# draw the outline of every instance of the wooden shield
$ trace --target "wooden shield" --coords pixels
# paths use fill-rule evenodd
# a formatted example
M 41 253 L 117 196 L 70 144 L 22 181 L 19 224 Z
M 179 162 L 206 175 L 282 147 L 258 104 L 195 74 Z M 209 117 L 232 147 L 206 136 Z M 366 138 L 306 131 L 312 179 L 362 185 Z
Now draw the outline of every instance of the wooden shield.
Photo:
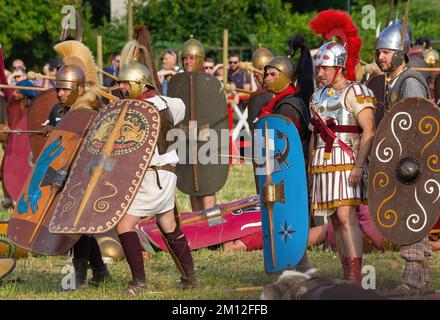
M 366 82 L 366 86 L 371 90 L 372 90 L 377 101 L 376 105 L 375 116 L 375 122 L 377 128 L 384 115 L 385 107 L 385 97 L 386 89 L 385 74 L 380 74 L 372 77 Z
M 41 93 L 33 99 L 32 103 L 28 112 L 28 130 L 42 130 L 44 126 L 43 125 L 48 119 L 51 111 L 53 107 L 58 101 L 56 91 L 55 89 L 51 89 Z M 46 142 L 47 139 L 48 138 L 40 134 L 31 134 L 29 135 L 33 158 L 34 160 L 38 159 L 40 153 Z
M 371 153 L 371 157 L 369 169 L 369 206 L 371 217 L 377 228 L 385 238 L 399 245 L 413 244 L 426 236 L 435 224 L 439 216 L 440 210 L 440 168 L 439 164 L 440 150 L 440 109 L 428 100 L 421 98 L 407 98 L 395 104 L 391 110 L 386 112 L 377 130 Z
M 440 73 L 435 77 L 434 84 L 434 98 L 435 104 L 439 105 L 440 107 Z
M 89 109 L 74 109 L 66 114 L 59 122 L 48 138 L 41 153 L 28 177 L 9 222 L 8 237 L 17 245 L 30 251 L 46 255 L 57 255 L 62 254 L 69 250 L 79 238 L 79 235 L 72 236 L 58 235 L 49 233 L 48 227 L 61 190 L 62 176 L 68 173 L 74 158 L 77 153 L 87 131 L 97 112 Z
M 186 72 L 173 76 L 168 85 L 167 96 L 183 99 L 186 107 L 185 119 L 178 125 L 185 137 L 180 138 L 178 150 L 180 161 L 176 168 L 177 182 L 178 189 L 184 193 L 197 196 L 213 194 L 223 187 L 227 179 L 229 168 L 229 158 L 220 156 L 229 154 L 229 141 L 226 98 L 220 82 L 210 74 Z M 200 155 L 206 159 L 201 161 Z M 224 134 L 222 139 L 222 129 Z
M 88 234 L 103 233 L 113 228 L 125 214 L 137 192 L 155 149 L 160 128 L 160 118 L 159 113 L 154 106 L 144 101 L 134 100 L 120 100 L 109 104 L 100 111 L 82 145 L 77 157 L 72 166 L 71 172 L 62 193 L 52 218 L 49 229 L 51 233 L 74 234 Z
M 279 115 L 272 115 L 261 118 L 256 124 L 254 146 L 259 151 L 255 161 L 257 166 L 256 171 L 261 199 L 261 213 L 263 236 L 263 249 L 265 272 L 271 273 L 293 268 L 298 264 L 305 252 L 308 238 L 309 222 L 308 195 L 304 157 L 301 140 L 294 124 L 290 119 Z
M 31 170 L 31 163 L 32 157 L 29 137 L 25 134 L 20 135 L 16 134 L 11 134 L 7 141 L 4 155 L 3 170 L 3 175 L 4 183 L 8 193 L 13 200 L 17 200 L 26 181 L 27 177 Z M 16 125 L 14 129 L 21 130 L 28 130 L 27 123 L 27 116 L 24 116 Z

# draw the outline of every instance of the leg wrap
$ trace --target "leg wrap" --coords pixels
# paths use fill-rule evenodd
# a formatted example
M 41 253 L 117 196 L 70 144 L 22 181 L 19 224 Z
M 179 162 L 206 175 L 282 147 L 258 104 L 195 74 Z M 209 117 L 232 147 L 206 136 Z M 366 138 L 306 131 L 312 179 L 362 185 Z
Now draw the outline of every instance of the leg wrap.
M 172 257 L 183 278 L 187 278 L 194 275 L 194 266 L 193 261 L 188 242 L 185 236 L 178 225 L 176 228 L 173 232 L 169 233 L 164 233 L 160 228 L 162 236 L 170 254 Z
M 404 272 L 402 278 L 402 283 L 408 284 L 412 286 L 420 289 L 425 287 L 429 284 L 430 280 L 430 271 L 427 262 L 413 261 L 406 261 Z
M 414 287 L 418 288 L 422 288 L 429 284 L 430 280 L 430 271 L 428 263 L 426 256 L 430 255 L 428 237 L 425 238 L 415 243 L 409 245 L 401 246 L 400 252 L 402 258 L 406 261 L 404 272 L 402 278 L 402 283 L 408 284 Z
M 131 231 L 119 235 L 119 237 L 126 259 L 128 263 L 134 280 L 141 282 L 146 282 L 146 277 L 144 267 L 144 263 L 142 253 L 142 247 L 139 239 L 135 231 Z

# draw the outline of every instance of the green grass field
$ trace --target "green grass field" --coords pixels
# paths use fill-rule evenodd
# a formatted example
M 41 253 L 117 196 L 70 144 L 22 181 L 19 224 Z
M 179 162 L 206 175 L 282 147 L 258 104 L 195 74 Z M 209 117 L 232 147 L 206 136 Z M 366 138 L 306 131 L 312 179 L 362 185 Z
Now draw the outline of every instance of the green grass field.
M 278 276 L 264 274 L 262 251 L 244 252 L 225 252 L 218 250 L 203 249 L 193 253 L 201 288 L 183 291 L 174 288 L 179 278 L 178 272 L 170 256 L 166 252 L 157 253 L 149 260 L 144 263 L 150 286 L 150 292 L 140 296 L 135 299 L 180 299 L 184 300 L 201 299 L 258 299 L 262 290 L 244 291 L 232 291 L 228 289 L 261 286 L 273 282 Z M 66 275 L 61 270 L 71 265 L 69 256 L 47 257 L 31 257 L 20 259 L 14 272 L 0 283 L 0 299 L 128 299 L 124 291 L 131 276 L 126 261 L 114 262 L 108 266 L 114 280 L 98 288 L 91 287 L 85 290 L 62 292 L 61 287 L 61 281 Z M 398 283 L 403 267 L 403 263 L 399 256 L 398 252 L 378 252 L 364 256 L 364 265 L 370 265 L 375 268 L 378 293 L 384 292 Z M 255 187 L 252 172 L 252 167 L 248 165 L 233 166 L 226 185 L 218 194 L 218 202 L 228 202 L 250 196 L 255 194 Z M 313 266 L 329 276 L 340 277 L 340 268 L 338 256 L 334 252 L 324 251 L 320 246 L 307 250 Z M 189 198 L 178 192 L 178 204 L 181 211 L 190 211 Z M 432 286 L 440 289 L 440 269 L 432 268 Z M 440 265 L 440 256 L 436 253 L 430 260 L 431 265 Z M 0 220 L 8 220 L 9 213 L 3 210 L 0 214 Z

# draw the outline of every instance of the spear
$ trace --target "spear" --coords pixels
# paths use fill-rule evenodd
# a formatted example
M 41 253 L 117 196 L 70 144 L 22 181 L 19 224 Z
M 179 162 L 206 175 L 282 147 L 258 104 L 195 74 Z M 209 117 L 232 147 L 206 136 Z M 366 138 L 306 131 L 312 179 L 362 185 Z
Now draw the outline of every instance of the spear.
M 128 111 L 128 104 L 125 104 L 118 118 L 114 127 L 109 136 L 107 141 L 102 149 L 100 154 L 98 163 L 91 169 L 91 175 L 87 186 L 81 201 L 79 209 L 73 224 L 73 226 L 75 229 L 91 196 L 100 178 L 106 169 L 105 167 L 108 160 L 112 152 L 114 143 L 118 139 L 120 130 L 124 122 L 126 114 Z
M 44 91 L 48 90 L 46 88 L 34 87 L 18 86 L 8 85 L 4 85 L 0 84 L 0 89 L 12 89 L 21 90 L 38 91 Z
M 269 195 L 271 188 L 273 188 L 273 184 L 272 177 L 270 171 L 269 162 L 270 158 L 269 152 L 268 129 L 268 124 L 269 123 L 265 122 L 265 157 L 266 162 L 265 166 L 266 174 L 266 179 L 265 183 L 263 187 L 263 196 L 265 200 L 266 207 L 267 207 L 269 223 L 270 234 L 271 250 L 272 264 L 274 267 L 276 263 L 274 242 L 273 231 L 274 228 L 273 223 L 273 202 L 271 199 L 267 199 Z
M 242 209 L 260 204 L 260 200 L 258 199 L 253 200 L 243 203 L 236 204 L 228 206 L 222 208 L 218 205 L 212 208 L 203 210 L 198 212 L 193 216 L 189 218 L 183 218 L 181 222 L 182 226 L 187 224 L 201 221 L 206 220 L 210 220 L 218 218 L 225 214 L 225 213 Z M 151 230 L 153 231 L 160 230 L 157 227 Z
M 43 131 L 35 130 L 0 130 L 0 133 L 13 134 L 21 135 L 22 134 L 44 134 L 44 132 Z

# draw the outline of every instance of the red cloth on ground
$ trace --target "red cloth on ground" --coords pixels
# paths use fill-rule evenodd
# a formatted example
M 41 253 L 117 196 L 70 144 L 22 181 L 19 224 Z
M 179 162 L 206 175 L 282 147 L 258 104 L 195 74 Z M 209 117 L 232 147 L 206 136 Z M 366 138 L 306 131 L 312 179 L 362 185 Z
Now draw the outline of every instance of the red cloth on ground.
M 253 233 L 237 240 L 241 240 L 247 247 L 247 251 L 258 250 L 263 248 L 263 245 L 262 232 L 260 231 Z

